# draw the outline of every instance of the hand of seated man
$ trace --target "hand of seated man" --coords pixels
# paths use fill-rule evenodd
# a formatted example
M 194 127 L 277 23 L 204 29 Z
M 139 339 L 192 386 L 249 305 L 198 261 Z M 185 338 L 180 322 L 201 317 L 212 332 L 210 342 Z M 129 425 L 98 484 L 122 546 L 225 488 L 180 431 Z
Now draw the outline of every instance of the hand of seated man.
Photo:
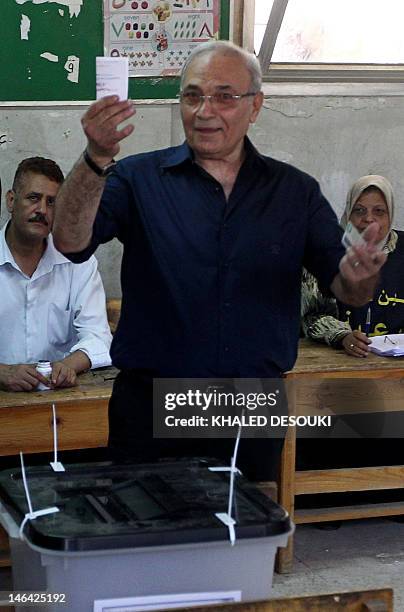
M 75 386 L 77 385 L 77 375 L 74 369 L 70 367 L 61 361 L 57 361 L 52 363 L 52 373 L 51 378 L 52 384 L 52 388 L 65 388 Z
M 35 365 L 31 364 L 15 364 L 11 365 L 3 364 L 0 367 L 0 388 L 7 391 L 31 391 L 35 389 L 39 382 L 47 383 L 47 381 L 41 374 L 36 371 Z

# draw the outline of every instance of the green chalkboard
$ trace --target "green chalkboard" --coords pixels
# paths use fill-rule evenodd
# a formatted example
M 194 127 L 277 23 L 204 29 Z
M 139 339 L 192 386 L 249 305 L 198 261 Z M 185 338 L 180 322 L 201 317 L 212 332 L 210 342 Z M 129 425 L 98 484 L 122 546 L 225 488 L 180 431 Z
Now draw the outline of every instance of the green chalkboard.
M 0 0 L 0 52 L 1 64 L 0 101 L 46 101 L 93 100 L 95 96 L 95 57 L 103 54 L 104 29 L 103 24 L 103 0 L 83 0 L 78 16 L 70 16 L 68 6 L 53 0 L 44 1 L 37 3 L 33 0 Z M 131 98 L 141 99 L 150 98 L 174 98 L 178 92 L 179 82 L 178 77 L 153 77 L 145 78 L 135 77 L 130 79 L 129 94 Z M 228 40 L 229 30 L 229 0 L 221 0 L 220 29 L 220 38 Z M 68 80 L 65 64 L 69 56 L 76 56 L 80 58 L 79 79 L 77 83 Z M 26 16 L 25 22 L 31 22 L 27 40 L 21 39 L 21 23 L 22 15 Z M 45 52 L 50 53 L 58 61 L 51 61 L 40 56 Z

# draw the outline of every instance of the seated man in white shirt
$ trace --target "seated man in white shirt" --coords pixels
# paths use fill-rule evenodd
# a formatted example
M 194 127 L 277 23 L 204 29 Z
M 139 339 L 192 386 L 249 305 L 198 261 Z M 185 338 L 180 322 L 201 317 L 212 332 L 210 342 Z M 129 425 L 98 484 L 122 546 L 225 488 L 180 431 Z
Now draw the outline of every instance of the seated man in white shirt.
M 64 179 L 62 172 L 54 161 L 35 156 L 21 162 L 16 172 L 12 189 L 7 192 L 6 199 L 11 218 L 0 231 L 0 388 L 9 391 L 33 391 L 40 382 L 48 383 L 36 370 L 36 361 L 47 360 L 52 364 L 51 384 L 53 388 L 75 386 L 78 372 L 93 368 L 110 365 L 109 347 L 112 339 L 107 320 L 104 290 L 94 257 L 82 264 L 73 264 L 55 249 L 50 233 L 53 221 L 55 197 Z

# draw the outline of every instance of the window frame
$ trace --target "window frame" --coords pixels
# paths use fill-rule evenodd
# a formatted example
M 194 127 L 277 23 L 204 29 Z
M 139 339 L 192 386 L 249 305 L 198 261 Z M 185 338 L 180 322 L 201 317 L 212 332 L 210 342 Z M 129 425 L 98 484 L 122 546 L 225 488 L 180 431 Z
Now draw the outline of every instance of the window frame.
M 274 0 L 258 57 L 262 68 L 264 82 L 278 83 L 293 82 L 322 83 L 336 83 L 340 82 L 351 83 L 404 83 L 404 63 L 391 64 L 333 63 L 270 63 L 289 0 Z M 234 16 L 242 14 L 242 25 L 238 24 L 238 30 L 234 29 L 234 40 L 250 51 L 254 53 L 254 36 L 255 0 L 234 0 Z

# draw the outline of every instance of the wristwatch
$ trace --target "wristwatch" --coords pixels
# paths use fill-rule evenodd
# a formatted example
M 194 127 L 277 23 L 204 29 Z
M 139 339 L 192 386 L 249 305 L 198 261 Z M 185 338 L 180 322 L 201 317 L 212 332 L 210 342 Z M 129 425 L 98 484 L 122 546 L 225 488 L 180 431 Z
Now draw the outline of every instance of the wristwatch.
M 91 170 L 101 177 L 107 177 L 113 170 L 116 165 L 114 158 L 112 162 L 103 167 L 101 167 L 95 163 L 88 153 L 86 148 L 83 153 L 83 158 Z

